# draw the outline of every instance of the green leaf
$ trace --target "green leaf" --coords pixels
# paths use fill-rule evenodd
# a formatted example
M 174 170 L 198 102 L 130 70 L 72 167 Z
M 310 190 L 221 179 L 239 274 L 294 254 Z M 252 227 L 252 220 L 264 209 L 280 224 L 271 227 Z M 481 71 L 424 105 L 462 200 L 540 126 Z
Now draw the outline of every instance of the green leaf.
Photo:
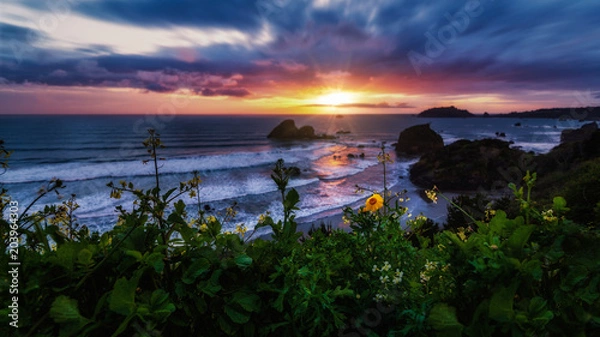
M 523 248 L 529 239 L 530 236 L 535 229 L 535 225 L 525 225 L 523 226 L 519 226 L 508 239 L 507 246 L 513 254 L 520 254 Z
M 228 317 L 235 323 L 239 324 L 243 324 L 248 322 L 250 318 L 250 313 L 240 310 L 237 309 L 232 306 L 228 305 L 226 305 L 224 310 Z
M 136 311 L 135 297 L 135 293 L 138 283 L 139 277 L 133 277 L 130 281 L 123 277 L 116 281 L 109 300 L 109 308 L 113 311 L 122 315 L 128 316 Z
M 219 269 L 212 274 L 209 280 L 205 280 L 201 282 L 198 283 L 198 289 L 206 294 L 210 296 L 215 296 L 217 292 L 221 290 L 222 287 L 219 283 L 219 279 L 222 272 L 222 271 L 223 270 Z
M 288 210 L 297 209 L 296 206 L 299 201 L 300 201 L 300 197 L 297 191 L 293 188 L 287 193 L 284 203 L 284 207 Z
M 228 335 L 232 335 L 236 334 L 237 328 L 230 323 L 225 317 L 221 316 L 219 316 L 217 320 L 222 331 Z
M 151 294 L 150 304 L 152 308 L 159 308 L 163 306 L 168 300 L 169 298 L 169 294 L 165 291 L 161 289 L 157 289 Z
M 211 263 L 205 258 L 199 258 L 190 265 L 187 270 L 183 273 L 182 281 L 187 284 L 192 284 L 196 279 L 198 277 L 210 269 Z
M 142 260 L 142 256 L 141 252 L 134 250 L 127 250 L 126 249 L 125 254 L 132 257 L 138 261 L 140 261 Z
M 184 214 L 186 205 L 183 201 L 184 200 L 179 200 L 174 204 L 175 210 L 176 213 L 180 214 Z
M 260 307 L 260 297 L 253 293 L 242 291 L 238 291 L 233 294 L 232 299 L 233 302 L 241 306 L 245 310 L 251 312 L 257 312 Z
M 77 301 L 66 296 L 60 294 L 53 302 L 49 312 L 50 317 L 57 323 L 79 323 L 83 322 L 90 321 L 81 315 L 78 309 L 78 305 Z
M 249 267 L 252 263 L 252 258 L 245 254 L 242 254 L 237 256 L 236 255 L 235 262 L 240 268 L 245 268 Z
M 86 249 L 81 249 L 83 250 L 80 250 L 77 257 L 77 261 L 79 264 L 86 265 L 86 266 L 91 264 L 93 263 L 92 256 L 93 258 L 93 254 L 90 250 Z
M 429 315 L 427 319 L 428 323 L 437 331 L 437 336 L 445 336 L 449 337 L 454 336 L 460 337 L 462 333 L 464 327 L 458 320 L 456 316 L 456 309 L 444 303 L 437 303 L 431 310 Z
M 566 200 L 562 197 L 558 196 L 553 198 L 553 210 L 560 212 L 568 211 L 570 209 L 567 207 L 567 203 Z
M 509 287 L 501 287 L 496 290 L 492 296 L 489 307 L 489 316 L 493 319 L 502 322 L 508 322 L 513 319 L 515 315 L 513 307 L 514 298 L 518 283 L 515 283 Z
M 571 268 L 565 279 L 561 284 L 560 288 L 565 291 L 569 291 L 575 287 L 579 283 L 588 277 L 589 272 L 587 268 L 583 266 L 576 266 Z
M 145 257 L 145 262 L 150 266 L 152 266 L 157 273 L 162 273 L 165 264 L 164 263 L 163 258 L 164 260 L 164 255 L 161 253 L 155 252 Z

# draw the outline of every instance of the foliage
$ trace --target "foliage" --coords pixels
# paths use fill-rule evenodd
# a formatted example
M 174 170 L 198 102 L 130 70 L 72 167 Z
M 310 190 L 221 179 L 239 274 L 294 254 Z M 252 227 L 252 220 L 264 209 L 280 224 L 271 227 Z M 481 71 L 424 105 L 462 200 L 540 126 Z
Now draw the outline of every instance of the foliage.
M 261 215 L 251 234 L 239 223 L 233 232 L 224 230 L 225 225 L 235 224 L 235 206 L 221 216 L 201 207 L 199 192 L 200 177 L 197 173 L 174 189 L 161 190 L 156 153 L 163 146 L 153 130 L 146 144 L 156 172 L 155 186 L 149 190 L 137 189 L 133 182 L 109 183 L 111 197 L 120 198 L 126 192 L 137 197 L 130 210 L 118 206 L 119 216 L 113 229 L 103 233 L 92 233 L 78 222 L 75 195 L 58 205 L 30 214 L 31 204 L 19 216 L 20 245 L 19 330 L 8 326 L 8 307 L 0 309 L 2 335 L 41 336 L 376 336 L 590 336 L 600 334 L 600 254 L 597 229 L 578 225 L 567 218 L 575 205 L 568 205 L 563 197 L 555 197 L 550 207 L 539 209 L 531 196 L 536 180 L 535 174 L 527 174 L 523 186 L 511 185 L 520 214 L 510 217 L 502 208 L 470 220 L 472 225 L 439 232 L 434 223 L 422 215 L 411 217 L 399 196 L 392 194 L 385 183 L 381 194 L 375 190 L 360 209 L 345 208 L 344 219 L 353 231 L 349 232 L 324 227 L 304 237 L 297 230 L 295 215 L 300 199 L 298 192 L 287 187 L 294 172 L 280 159 L 271 174 L 281 196 L 283 219 L 276 221 L 268 214 Z M 0 223 L 3 252 L 0 263 L 7 265 L 10 257 L 8 223 L 3 218 Z M 64 185 L 56 179 L 42 188 L 32 204 L 48 193 L 57 193 Z M 0 277 L 1 303 L 9 303 L 9 277 Z M 251 238 L 256 230 L 265 227 L 271 228 L 271 239 Z M 197 211 L 179 199 L 184 193 L 197 198 Z M 383 147 L 379 156 L 384 176 L 390 159 Z M 4 212 L 11 200 L 4 191 L 0 210 Z M 436 189 L 427 192 L 431 198 L 445 197 Z

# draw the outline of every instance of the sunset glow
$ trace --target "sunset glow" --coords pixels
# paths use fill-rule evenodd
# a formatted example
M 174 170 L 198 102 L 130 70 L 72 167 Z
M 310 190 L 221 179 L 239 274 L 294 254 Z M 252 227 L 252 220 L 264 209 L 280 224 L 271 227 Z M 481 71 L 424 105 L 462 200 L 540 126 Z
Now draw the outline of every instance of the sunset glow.
M 201 2 L 148 0 L 142 3 L 110 0 L 64 1 L 51 6 L 43 2 L 8 0 L 3 2 L 0 14 L 0 114 L 59 113 L 144 114 L 158 110 L 175 95 L 189 103 L 176 108 L 178 114 L 218 114 L 329 113 L 346 108 L 345 113 L 415 113 L 434 106 L 454 105 L 479 113 L 498 113 L 547 107 L 591 106 L 600 104 L 600 70 L 598 62 L 600 27 L 596 24 L 600 3 L 588 1 L 508 3 L 488 0 L 475 2 L 405 3 L 383 0 L 366 5 L 363 1 L 237 1 Z
M 336 106 L 341 105 L 350 104 L 355 102 L 353 94 L 345 92 L 333 92 L 324 95 L 317 98 L 316 103 L 321 105 L 330 106 Z

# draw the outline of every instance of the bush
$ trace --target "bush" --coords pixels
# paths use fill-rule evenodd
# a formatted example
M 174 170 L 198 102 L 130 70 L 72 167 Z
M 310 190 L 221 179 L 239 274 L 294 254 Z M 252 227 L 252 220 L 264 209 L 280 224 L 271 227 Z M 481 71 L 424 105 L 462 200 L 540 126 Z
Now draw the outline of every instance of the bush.
M 111 197 L 119 198 L 124 193 L 133 193 L 137 199 L 131 212 L 121 208 L 115 227 L 104 233 L 91 233 L 76 221 L 76 197 L 32 215 L 25 212 L 18 218 L 21 244 L 11 244 L 10 220 L 0 220 L 3 252 L 0 263 L 8 265 L 16 254 L 19 261 L 18 330 L 11 326 L 11 307 L 0 308 L 3 335 L 68 336 L 175 336 L 179 335 L 238 336 L 548 336 L 596 335 L 600 333 L 600 254 L 597 230 L 578 225 L 566 218 L 569 210 L 563 197 L 554 198 L 551 207 L 539 211 L 530 197 L 536 175 L 526 175 L 523 187 L 511 186 L 520 215 L 512 217 L 501 209 L 483 219 L 471 219 L 471 228 L 435 233 L 433 221 L 421 216 L 407 219 L 407 231 L 400 224 L 407 211 L 384 185 L 382 195 L 374 191 L 359 210 L 345 208 L 344 219 L 354 231 L 317 230 L 304 240 L 296 230 L 295 212 L 300 198 L 296 190 L 287 188 L 291 173 L 280 159 L 271 175 L 281 195 L 283 219 L 276 222 L 268 214 L 261 216 L 255 228 L 270 227 L 272 240 L 254 239 L 242 224 L 233 233 L 222 231 L 223 224 L 235 219 L 234 207 L 221 217 L 209 215 L 199 207 L 192 215 L 178 197 L 185 193 L 197 196 L 200 180 L 197 174 L 177 188 L 162 192 L 157 168 L 155 187 L 147 191 L 137 190 L 132 182 L 111 183 Z M 14 301 L 9 291 L 12 280 L 6 275 L 0 279 L 2 303 Z M 160 140 L 154 132 L 145 143 L 155 164 Z M 62 187 L 61 181 L 52 181 L 42 193 L 51 193 Z M 0 196 L 2 213 L 11 205 L 4 190 Z M 383 148 L 380 157 L 384 170 L 389 159 Z M 434 200 L 440 191 L 427 191 Z

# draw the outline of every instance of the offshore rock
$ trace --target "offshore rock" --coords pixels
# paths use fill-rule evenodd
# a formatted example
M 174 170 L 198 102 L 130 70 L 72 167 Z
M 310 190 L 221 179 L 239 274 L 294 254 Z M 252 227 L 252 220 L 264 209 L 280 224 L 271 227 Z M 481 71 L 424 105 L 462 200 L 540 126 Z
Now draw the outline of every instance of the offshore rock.
M 442 137 L 437 133 L 431 129 L 429 124 L 423 124 L 410 127 L 400 133 L 396 147 L 396 151 L 398 155 L 411 156 L 417 156 L 435 150 L 443 148 L 444 144 Z

